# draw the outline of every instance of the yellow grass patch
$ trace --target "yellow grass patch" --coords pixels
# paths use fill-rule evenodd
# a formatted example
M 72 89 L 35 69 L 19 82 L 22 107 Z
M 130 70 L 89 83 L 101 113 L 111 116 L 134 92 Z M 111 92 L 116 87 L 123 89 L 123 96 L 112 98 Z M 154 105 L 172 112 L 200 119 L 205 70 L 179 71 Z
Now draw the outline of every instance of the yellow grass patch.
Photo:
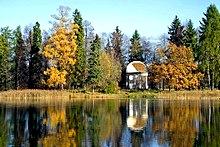
M 194 90 L 190 91 L 163 91 L 159 92 L 157 96 L 158 98 L 175 99 L 220 99 L 220 90 Z

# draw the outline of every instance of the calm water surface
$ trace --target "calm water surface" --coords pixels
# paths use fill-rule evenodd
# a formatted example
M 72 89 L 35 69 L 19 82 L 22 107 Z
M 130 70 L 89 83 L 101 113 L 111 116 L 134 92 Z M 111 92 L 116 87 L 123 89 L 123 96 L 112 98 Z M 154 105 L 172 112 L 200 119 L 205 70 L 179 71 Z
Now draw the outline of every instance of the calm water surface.
M 116 147 L 120 146 L 125 147 L 166 146 L 188 147 L 193 146 L 220 146 L 220 102 L 212 100 L 188 101 L 190 100 L 148 100 L 144 99 L 132 100 L 85 100 L 66 103 L 44 104 L 38 105 L 34 104 L 30 104 L 23 106 L 16 105 L 0 104 L 0 146 L 41 146 L 61 146 L 66 147 L 70 146 L 83 147 Z

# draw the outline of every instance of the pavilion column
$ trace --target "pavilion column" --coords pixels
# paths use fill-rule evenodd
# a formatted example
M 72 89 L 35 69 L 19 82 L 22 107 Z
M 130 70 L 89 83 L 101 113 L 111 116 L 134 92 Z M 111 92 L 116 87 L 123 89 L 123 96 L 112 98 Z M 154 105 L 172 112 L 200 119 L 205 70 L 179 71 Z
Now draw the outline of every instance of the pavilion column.
M 148 74 L 147 72 L 145 78 L 146 76 L 146 82 L 145 85 L 146 83 L 145 88 L 148 89 Z

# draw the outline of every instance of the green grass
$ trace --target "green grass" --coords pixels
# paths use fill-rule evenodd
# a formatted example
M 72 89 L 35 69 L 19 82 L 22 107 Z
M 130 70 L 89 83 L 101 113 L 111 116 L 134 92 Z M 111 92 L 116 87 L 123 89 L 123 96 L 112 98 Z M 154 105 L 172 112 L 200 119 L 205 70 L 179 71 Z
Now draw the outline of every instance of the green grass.
M 156 98 L 158 94 L 158 92 L 156 91 L 148 90 L 140 91 L 142 90 L 137 91 L 139 90 L 130 91 L 132 90 L 126 90 L 125 92 L 124 90 L 124 95 L 126 95 L 126 97 L 131 98 Z

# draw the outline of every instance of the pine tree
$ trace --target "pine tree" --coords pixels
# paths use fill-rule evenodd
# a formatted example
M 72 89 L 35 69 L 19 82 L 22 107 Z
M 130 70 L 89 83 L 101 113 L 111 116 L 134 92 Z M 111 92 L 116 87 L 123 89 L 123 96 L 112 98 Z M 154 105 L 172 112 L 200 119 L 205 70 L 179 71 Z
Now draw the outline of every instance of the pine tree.
M 171 25 L 171 27 L 168 27 L 168 33 L 170 36 L 168 40 L 173 43 L 177 45 L 178 46 L 184 45 L 183 44 L 183 31 L 184 27 L 180 25 L 182 24 L 181 23 L 178 17 L 176 15 Z
M 88 72 L 88 77 L 87 81 L 92 87 L 93 92 L 94 92 L 94 88 L 98 86 L 99 86 L 100 81 L 102 76 L 101 74 L 100 59 L 101 42 L 101 41 L 98 35 L 96 33 L 96 35 L 95 39 L 91 42 L 90 53 L 89 63 Z
M 30 56 L 29 71 L 29 75 L 28 88 L 32 89 L 41 88 L 42 88 L 41 80 L 43 76 L 42 62 L 42 54 L 41 56 L 40 51 L 42 51 L 41 47 L 42 45 L 42 38 L 41 34 L 40 25 L 37 21 L 35 25 L 33 28 L 33 43 L 31 47 Z
M 219 47 L 220 39 L 220 14 L 218 10 L 215 5 L 210 5 L 207 9 L 206 13 L 204 14 L 205 16 L 202 20 L 200 30 L 200 38 L 199 43 L 200 41 L 199 59 L 200 67 L 205 74 L 206 79 L 208 80 L 208 84 L 211 89 L 215 89 L 213 88 L 218 85 L 220 78 L 219 80 L 220 67 L 219 69 L 220 61 L 220 45 Z
M 0 43 L 1 43 L 0 48 L 0 89 L 2 89 L 6 90 L 11 88 L 13 83 L 12 78 L 13 74 L 12 70 L 12 66 L 11 61 L 13 52 L 12 43 L 12 30 L 9 29 L 9 27 L 3 27 L 5 28 L 1 28 L 1 35 L 0 33 L 1 38 Z
M 7 80 L 7 76 L 6 78 L 8 69 L 7 65 L 8 63 L 8 58 L 9 52 L 8 43 L 6 39 L 5 37 L 4 39 L 4 37 L 0 35 L 0 88 L 1 90 L 5 89 L 6 91 L 7 87 L 7 84 L 6 86 Z
M 86 62 L 86 58 L 84 46 L 84 30 L 82 22 L 83 20 L 81 15 L 77 8 L 73 14 L 74 20 L 74 24 L 77 24 L 79 28 L 78 27 L 78 32 L 76 34 L 77 37 L 76 42 L 77 47 L 76 54 L 76 64 L 74 66 L 74 72 L 72 78 L 72 84 L 74 87 L 78 87 L 83 88 L 85 83 L 85 78 Z
M 15 36 L 15 88 L 18 89 L 22 89 L 27 88 L 28 80 L 28 67 L 26 63 L 27 63 L 26 50 L 25 51 L 24 41 L 22 37 L 21 28 L 19 25 L 14 32 Z
M 140 38 L 141 39 L 139 34 L 137 30 L 135 30 L 135 31 L 131 39 L 130 38 L 131 44 L 130 51 L 129 62 L 135 61 L 139 61 L 144 62 L 143 54 L 142 45 L 141 47 L 141 42 Z
M 197 33 L 195 29 L 193 28 L 193 24 L 191 20 L 189 20 L 186 26 L 186 29 L 183 33 L 184 38 L 183 39 L 183 45 L 185 45 L 185 46 L 190 48 L 191 49 L 192 49 L 194 56 L 195 59 L 197 59 L 197 52 L 196 54 L 197 48 Z

